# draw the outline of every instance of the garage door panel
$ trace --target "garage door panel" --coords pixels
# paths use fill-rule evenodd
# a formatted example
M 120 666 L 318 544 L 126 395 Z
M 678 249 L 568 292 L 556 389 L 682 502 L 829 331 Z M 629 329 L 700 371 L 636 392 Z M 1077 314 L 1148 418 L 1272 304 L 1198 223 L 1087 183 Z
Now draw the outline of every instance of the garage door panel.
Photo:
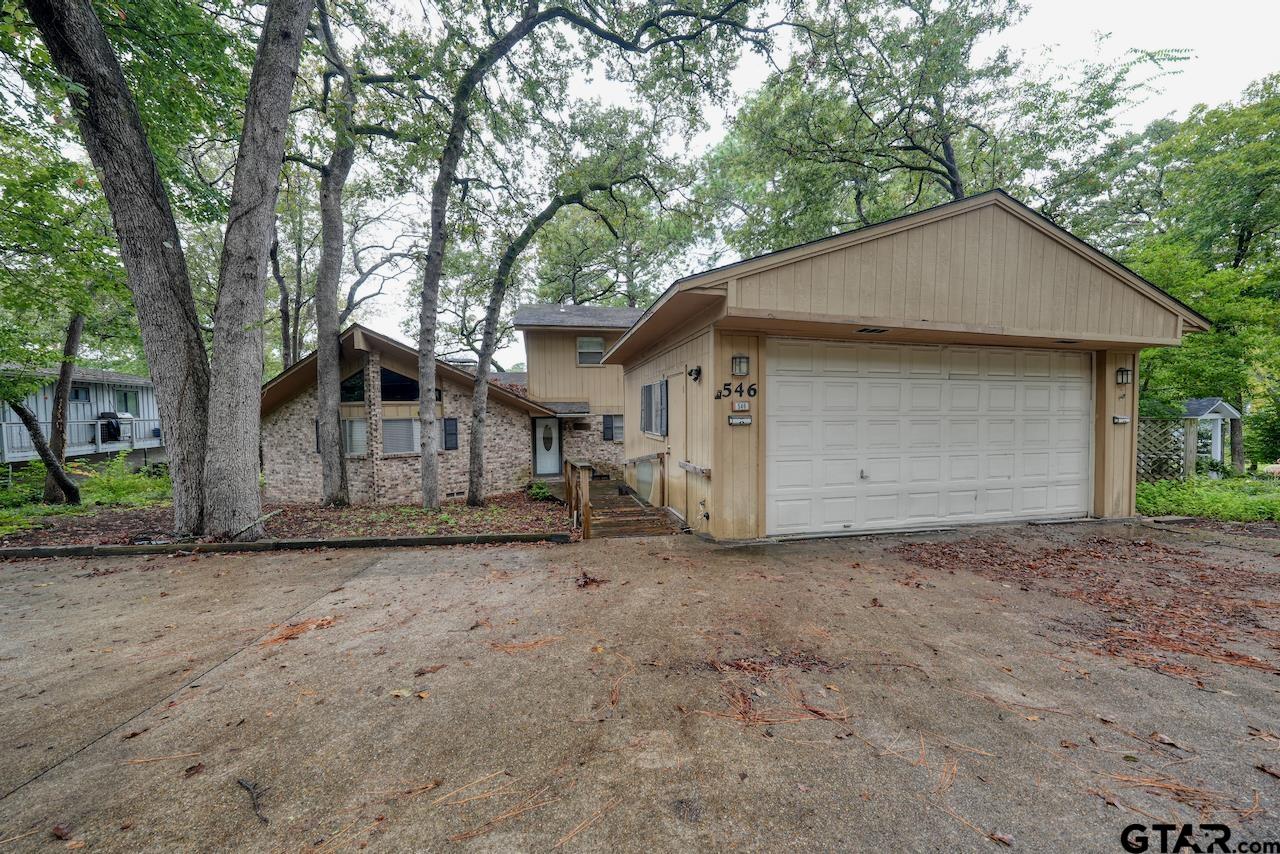
M 1092 356 L 1086 353 L 993 348 L 771 341 L 764 399 L 767 407 L 766 526 L 770 533 L 826 532 L 855 529 L 884 529 L 961 519 L 975 520 L 1084 513 L 1089 499 L 1092 452 Z

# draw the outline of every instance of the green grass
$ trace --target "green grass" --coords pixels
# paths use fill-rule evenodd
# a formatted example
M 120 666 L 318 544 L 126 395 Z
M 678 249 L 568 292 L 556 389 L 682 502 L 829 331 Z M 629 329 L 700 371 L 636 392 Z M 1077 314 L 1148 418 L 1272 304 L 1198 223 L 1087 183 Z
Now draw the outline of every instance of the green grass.
M 1235 477 L 1216 480 L 1201 477 L 1187 481 L 1162 481 L 1154 483 L 1139 483 L 1137 489 L 1137 508 L 1140 513 L 1150 516 L 1175 515 L 1199 517 L 1227 521 L 1280 521 L 1280 479 Z
M 132 471 L 122 453 L 103 462 L 90 464 L 74 460 L 68 463 L 68 470 L 80 484 L 82 504 L 78 505 L 48 505 L 40 503 L 45 473 L 44 465 L 37 463 L 15 470 L 11 480 L 0 481 L 0 537 L 37 525 L 42 518 L 55 515 L 89 513 L 105 507 L 122 508 L 151 506 L 169 501 L 171 497 L 171 483 L 166 468 L 156 465 L 145 471 Z

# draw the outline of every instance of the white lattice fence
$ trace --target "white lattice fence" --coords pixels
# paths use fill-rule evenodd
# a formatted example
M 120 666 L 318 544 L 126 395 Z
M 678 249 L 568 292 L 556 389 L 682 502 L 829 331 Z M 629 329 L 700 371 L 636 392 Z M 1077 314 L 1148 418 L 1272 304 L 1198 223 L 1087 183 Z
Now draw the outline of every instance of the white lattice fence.
M 1174 479 L 1186 479 L 1189 470 L 1188 459 L 1194 461 L 1195 439 L 1195 422 L 1182 419 L 1141 418 L 1138 425 L 1137 446 L 1137 480 L 1147 482 Z M 1190 441 L 1190 457 L 1188 451 Z

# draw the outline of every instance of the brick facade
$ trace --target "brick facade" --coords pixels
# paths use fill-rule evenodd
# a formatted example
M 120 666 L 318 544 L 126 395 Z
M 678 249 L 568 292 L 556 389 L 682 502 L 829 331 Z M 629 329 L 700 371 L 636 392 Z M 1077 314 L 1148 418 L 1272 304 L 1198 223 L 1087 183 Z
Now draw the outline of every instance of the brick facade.
M 602 414 L 563 418 L 561 435 L 563 459 L 585 459 L 593 465 L 598 473 L 607 473 L 613 477 L 621 478 L 624 458 L 624 445 L 621 440 L 622 432 L 618 431 L 619 441 L 608 441 L 604 439 Z
M 318 503 L 321 498 L 321 472 L 315 437 L 316 397 L 314 385 L 262 418 L 262 455 L 265 501 L 273 503 Z M 415 504 L 421 501 L 420 454 L 382 454 L 381 360 L 377 351 L 369 352 L 364 369 L 367 453 L 346 458 L 350 497 L 354 504 Z M 486 494 L 498 494 L 522 489 L 531 479 L 531 422 L 529 413 L 490 397 L 485 440 Z M 443 393 L 437 416 L 458 419 L 458 449 L 439 452 L 441 499 L 465 496 L 468 476 L 471 387 L 442 376 Z

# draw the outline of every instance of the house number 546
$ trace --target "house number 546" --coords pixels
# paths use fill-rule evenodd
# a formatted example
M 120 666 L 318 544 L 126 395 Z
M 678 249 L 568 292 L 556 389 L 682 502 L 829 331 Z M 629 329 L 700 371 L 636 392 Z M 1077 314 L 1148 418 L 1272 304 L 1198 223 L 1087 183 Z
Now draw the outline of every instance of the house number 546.
M 743 383 L 738 383 L 736 387 L 726 382 L 716 394 L 714 399 L 720 399 L 731 396 L 735 394 L 739 397 L 755 397 L 758 393 L 757 385 L 753 383 L 748 386 L 744 387 Z

